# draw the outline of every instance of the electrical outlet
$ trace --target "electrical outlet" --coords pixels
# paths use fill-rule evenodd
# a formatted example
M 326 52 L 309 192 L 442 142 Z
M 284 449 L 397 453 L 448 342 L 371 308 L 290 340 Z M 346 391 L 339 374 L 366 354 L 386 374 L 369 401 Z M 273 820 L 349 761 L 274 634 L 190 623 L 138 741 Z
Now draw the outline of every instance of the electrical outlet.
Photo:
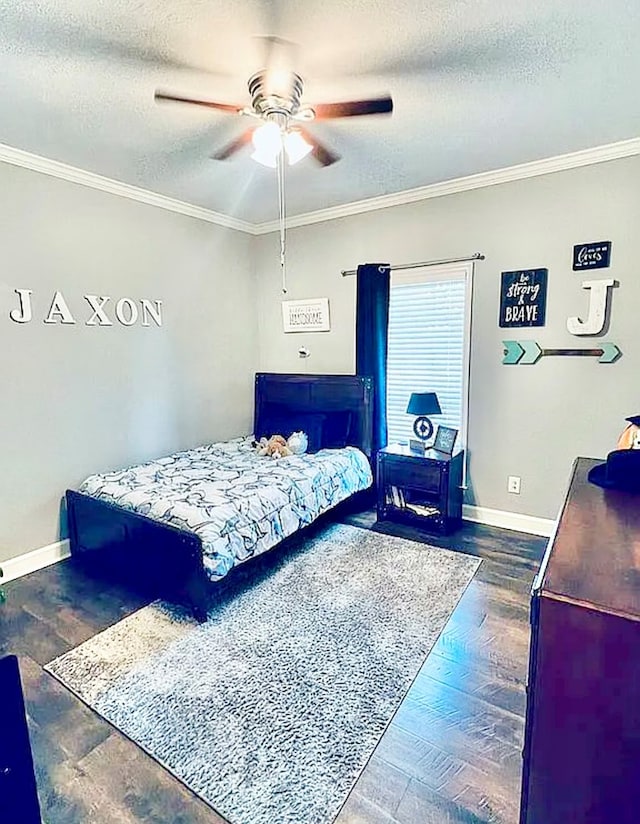
M 508 476 L 508 483 L 507 488 L 509 493 L 520 494 L 521 477 L 517 476 Z

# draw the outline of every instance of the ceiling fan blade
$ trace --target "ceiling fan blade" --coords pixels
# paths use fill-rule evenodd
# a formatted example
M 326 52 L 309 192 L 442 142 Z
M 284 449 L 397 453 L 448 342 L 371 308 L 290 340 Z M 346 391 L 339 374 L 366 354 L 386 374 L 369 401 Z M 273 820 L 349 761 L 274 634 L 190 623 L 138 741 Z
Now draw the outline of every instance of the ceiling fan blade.
M 254 129 L 248 129 L 238 137 L 228 143 L 212 155 L 212 159 L 224 161 L 228 159 L 251 141 L 251 140 Z
M 315 119 L 326 119 L 356 116 L 391 113 L 393 110 L 393 102 L 391 96 L 387 95 L 380 98 L 324 104 L 311 105 L 311 107 L 315 113 Z
M 340 160 L 340 155 L 332 151 L 319 141 L 305 129 L 296 127 L 308 143 L 312 145 L 311 155 L 323 166 L 327 167 Z
M 455 76 L 460 79 L 469 75 L 476 77 L 483 75 L 501 75 L 524 71 L 532 65 L 540 65 L 541 61 L 552 59 L 558 42 L 557 38 L 562 36 L 561 29 L 552 32 L 539 19 L 511 25 L 507 33 L 490 26 L 483 31 L 476 31 L 473 37 L 463 42 L 459 39 L 430 46 L 427 53 L 421 40 L 413 46 L 385 55 L 372 53 L 371 62 L 366 71 L 356 73 L 362 76 L 382 76 L 426 78 L 439 74 L 448 78 Z
M 95 66 L 96 61 L 117 65 L 121 63 L 163 71 L 182 71 L 205 72 L 210 75 L 214 68 L 205 61 L 190 61 L 181 57 L 177 48 L 173 48 L 160 31 L 151 33 L 145 24 L 126 26 L 111 34 L 102 26 L 88 26 L 85 17 L 81 13 L 82 4 L 76 4 L 76 14 L 70 9 L 62 16 L 46 14 L 35 4 L 22 6 L 17 14 L 4 15 L 5 3 L 0 14 L 0 26 L 6 43 L 20 44 L 20 48 L 41 53 L 52 53 L 57 55 L 61 51 L 60 46 L 64 44 L 64 55 L 70 59 L 89 58 Z M 225 71 L 222 77 L 228 77 Z
M 156 91 L 154 96 L 156 100 L 172 101 L 198 105 L 218 110 L 236 113 L 240 113 L 244 107 L 238 105 L 228 104 L 211 101 L 207 101 L 184 97 L 166 93 L 160 91 Z

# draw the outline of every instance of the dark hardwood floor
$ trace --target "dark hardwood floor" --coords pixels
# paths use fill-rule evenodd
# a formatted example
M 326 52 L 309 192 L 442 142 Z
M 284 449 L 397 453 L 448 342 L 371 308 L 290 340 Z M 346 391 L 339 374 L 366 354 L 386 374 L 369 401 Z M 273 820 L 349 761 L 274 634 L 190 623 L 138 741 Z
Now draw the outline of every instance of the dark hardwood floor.
M 448 539 L 429 535 L 407 527 L 387 523 L 375 529 L 482 557 L 483 562 L 337 819 L 338 824 L 517 824 L 529 633 L 528 593 L 546 544 L 546 539 L 466 523 L 461 531 Z M 8 601 L 0 610 L 0 654 L 14 653 L 19 656 L 44 821 L 48 824 L 223 824 L 223 820 L 176 779 L 42 670 L 41 666 L 142 606 L 146 600 L 118 586 L 97 583 L 67 560 L 6 585 Z M 347 517 L 344 521 L 366 528 L 374 527 L 374 513 Z

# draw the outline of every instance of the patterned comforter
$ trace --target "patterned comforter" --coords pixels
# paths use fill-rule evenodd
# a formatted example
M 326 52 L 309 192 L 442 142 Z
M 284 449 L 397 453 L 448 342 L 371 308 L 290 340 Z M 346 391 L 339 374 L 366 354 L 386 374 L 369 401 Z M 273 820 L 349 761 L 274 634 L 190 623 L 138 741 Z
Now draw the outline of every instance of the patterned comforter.
M 251 445 L 252 438 L 241 438 L 231 441 L 207 445 L 122 470 L 90 476 L 80 487 L 81 492 L 197 534 L 202 539 L 204 566 L 211 581 L 221 579 L 236 565 L 267 550 L 355 492 L 368 488 L 373 481 L 368 459 L 359 449 L 349 447 L 278 459 L 257 456 Z

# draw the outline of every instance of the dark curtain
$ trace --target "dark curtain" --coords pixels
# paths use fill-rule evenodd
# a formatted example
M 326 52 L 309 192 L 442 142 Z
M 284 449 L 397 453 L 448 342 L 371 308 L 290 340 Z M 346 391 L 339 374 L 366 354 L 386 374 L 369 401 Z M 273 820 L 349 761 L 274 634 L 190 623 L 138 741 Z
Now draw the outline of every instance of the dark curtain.
M 364 264 L 357 267 L 356 325 L 356 374 L 373 378 L 374 389 L 373 404 L 373 453 L 387 445 L 386 381 L 387 363 L 387 347 L 390 287 L 390 264 Z

